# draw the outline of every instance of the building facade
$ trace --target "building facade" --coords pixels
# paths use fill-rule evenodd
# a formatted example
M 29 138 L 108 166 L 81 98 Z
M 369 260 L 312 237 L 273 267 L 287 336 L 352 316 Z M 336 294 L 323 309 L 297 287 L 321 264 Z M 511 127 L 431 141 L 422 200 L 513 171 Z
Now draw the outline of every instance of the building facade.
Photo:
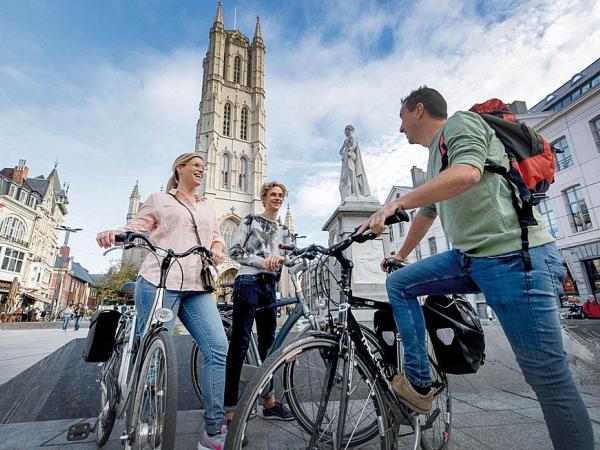
M 144 254 L 144 250 L 140 248 L 134 247 L 133 248 L 127 249 L 123 251 L 121 263 L 124 265 L 130 265 L 134 267 L 138 270 L 140 269 L 143 261 Z M 134 217 L 137 213 L 142 204 L 140 200 L 139 184 L 137 180 L 130 196 L 129 203 L 128 212 L 126 216 L 126 223 Z
M 540 204 L 540 211 L 543 215 L 546 227 L 555 238 L 569 271 L 568 282 L 564 284 L 565 293 L 578 295 L 583 298 L 591 293 L 600 299 L 600 58 L 588 67 L 573 75 L 571 79 L 555 90 L 518 118 L 541 133 L 557 151 L 557 170 L 554 183 L 547 192 L 548 198 Z
M 88 271 L 71 257 L 69 247 L 61 247 L 59 256 L 57 257 L 51 281 L 51 286 L 54 297 L 57 300 L 54 314 L 60 314 L 68 305 L 75 306 L 81 305 L 89 309 L 97 309 L 97 288 L 96 283 Z
M 62 188 L 56 166 L 47 177 L 42 175 L 32 178 L 28 177 L 29 169 L 23 159 L 13 168 L 3 168 L 0 173 L 0 310 L 12 310 L 20 306 L 32 306 L 42 309 L 47 308 L 52 299 L 51 278 L 58 247 L 58 239 L 56 227 L 62 224 L 67 213 L 67 189 Z M 16 285 L 16 295 L 9 299 L 10 284 Z

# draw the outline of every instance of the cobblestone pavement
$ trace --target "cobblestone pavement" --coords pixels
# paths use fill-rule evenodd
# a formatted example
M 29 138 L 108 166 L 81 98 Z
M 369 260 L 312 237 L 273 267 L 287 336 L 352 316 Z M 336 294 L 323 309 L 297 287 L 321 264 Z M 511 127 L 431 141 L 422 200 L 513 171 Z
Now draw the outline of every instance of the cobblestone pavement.
M 67 442 L 65 432 L 74 422 L 89 420 L 97 404 L 93 365 L 87 365 L 79 360 L 81 341 L 70 342 L 76 337 L 85 337 L 71 331 L 66 333 L 56 330 L 0 331 L 0 379 L 6 380 L 11 374 L 16 377 L 0 385 L 0 449 L 96 449 L 93 441 Z M 451 385 L 454 399 L 451 449 L 544 449 L 552 448 L 539 405 L 520 373 L 500 328 L 494 323 L 485 325 L 488 361 L 476 375 L 451 377 Z M 600 321 L 564 321 L 563 325 L 565 345 L 572 369 L 593 422 L 596 441 L 596 448 L 600 449 Z M 191 344 L 188 336 L 177 336 L 180 380 L 177 449 L 195 448 L 201 434 L 202 412 L 190 391 L 188 359 Z M 117 423 L 110 440 L 104 449 L 122 449 L 117 437 L 123 424 Z M 296 448 L 298 444 L 280 439 L 270 443 L 269 448 Z M 259 442 L 251 442 L 247 450 L 266 448 Z M 40 361 L 20 374 L 15 374 L 32 361 Z M 259 418 L 251 422 L 253 427 L 262 428 L 263 420 Z M 11 365 L 4 362 L 20 360 L 20 365 Z M 13 349 L 22 344 L 20 353 Z

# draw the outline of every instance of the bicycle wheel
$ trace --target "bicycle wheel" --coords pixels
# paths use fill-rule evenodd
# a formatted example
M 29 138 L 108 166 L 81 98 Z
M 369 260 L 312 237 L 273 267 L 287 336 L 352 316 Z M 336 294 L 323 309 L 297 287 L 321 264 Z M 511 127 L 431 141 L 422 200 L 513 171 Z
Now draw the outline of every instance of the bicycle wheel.
M 192 346 L 191 355 L 191 361 L 190 361 L 192 385 L 197 396 L 202 404 L 203 399 L 202 390 L 201 383 L 202 385 L 203 367 L 204 364 L 202 354 L 196 342 L 194 341 Z M 227 317 L 221 317 L 222 323 L 227 337 L 228 343 L 230 342 L 232 330 L 231 331 L 232 321 Z M 249 349 L 243 364 L 256 365 L 255 361 L 251 354 Z
M 452 401 L 449 384 L 446 374 L 439 371 L 433 350 L 429 341 L 428 343 L 430 366 L 430 372 L 432 380 L 432 387 L 434 390 L 434 402 L 431 412 L 425 416 L 425 422 L 421 427 L 421 447 L 425 450 L 443 450 L 448 446 L 451 432 L 452 416 Z
M 176 432 L 177 396 L 177 363 L 175 357 L 176 351 L 171 338 L 165 330 L 157 333 L 150 342 L 144 355 L 135 391 L 131 413 L 130 430 L 132 430 L 131 443 L 131 448 L 136 449 L 174 448 Z
M 118 378 L 121 363 L 124 331 L 121 329 L 117 336 L 115 348 L 113 353 L 103 369 L 102 376 L 100 383 L 101 397 L 101 407 L 95 429 L 95 437 L 98 447 L 104 446 L 111 434 L 116 418 L 117 388 Z
M 304 409 L 311 406 L 303 401 L 297 395 L 302 391 L 296 385 L 297 381 L 301 385 L 306 382 L 305 375 L 305 368 L 295 360 L 286 365 L 283 379 L 286 395 L 290 408 L 303 428 L 308 431 L 312 430 L 314 425 L 312 421 L 314 417 L 314 411 Z M 369 422 L 364 421 L 354 431 L 351 445 L 359 445 L 372 439 L 379 431 L 376 418 Z M 361 324 L 360 327 L 367 341 L 370 350 L 375 359 L 379 359 L 383 360 L 383 352 L 380 347 L 377 337 L 373 331 Z M 349 376 L 349 371 L 339 367 L 337 377 Z M 342 387 L 346 383 L 342 379 L 340 381 Z
M 339 342 L 337 337 L 323 333 L 315 333 L 278 350 L 269 357 L 247 386 L 239 402 L 235 417 L 227 435 L 226 448 L 240 450 L 244 434 L 248 437 L 249 445 L 246 449 L 258 448 L 281 449 L 317 448 L 322 449 L 349 447 L 360 445 L 360 449 L 388 449 L 393 441 L 393 431 L 389 424 L 382 393 L 378 384 L 368 369 L 361 354 L 357 354 L 352 362 L 339 355 Z M 275 385 L 283 383 L 285 396 L 296 401 L 296 409 L 304 412 L 305 418 L 286 422 L 265 420 L 248 427 L 248 421 L 254 418 L 261 392 L 272 380 Z M 338 434 L 338 415 L 342 390 L 343 374 L 345 362 L 349 373 L 347 412 L 343 430 Z M 370 428 L 372 423 L 377 423 L 377 433 L 367 442 L 359 442 L 355 438 L 356 429 Z M 295 378 L 286 386 L 286 372 L 292 363 L 295 367 L 290 371 Z M 344 443 L 334 442 L 335 435 L 344 435 Z M 318 430 L 313 430 L 318 418 L 321 423 Z M 296 391 L 291 397 L 289 389 Z

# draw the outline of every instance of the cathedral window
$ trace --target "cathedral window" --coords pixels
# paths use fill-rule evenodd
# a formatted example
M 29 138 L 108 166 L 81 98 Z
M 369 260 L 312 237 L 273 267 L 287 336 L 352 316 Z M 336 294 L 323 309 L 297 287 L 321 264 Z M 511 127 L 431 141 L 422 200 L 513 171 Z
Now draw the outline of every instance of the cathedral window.
M 234 83 L 240 83 L 241 73 L 241 58 L 237 55 L 234 60 L 234 73 L 233 75 Z
M 231 124 L 231 105 L 230 103 L 226 103 L 224 108 L 223 127 L 223 134 L 227 136 L 230 136 Z
M 247 130 L 248 126 L 248 110 L 247 108 L 243 108 L 241 112 L 240 138 L 243 140 L 247 140 L 248 138 L 248 134 Z
M 240 166 L 238 178 L 238 190 L 244 192 L 248 192 L 248 168 L 249 166 L 247 157 L 242 157 L 240 161 Z
M 238 225 L 235 221 L 231 219 L 226 219 L 223 223 L 221 227 L 221 232 L 225 243 L 226 253 L 232 247 L 233 238 L 238 227 Z
M 224 189 L 229 189 L 230 185 L 230 156 L 227 152 L 223 154 L 222 163 L 221 173 L 222 183 L 221 182 L 222 186 Z

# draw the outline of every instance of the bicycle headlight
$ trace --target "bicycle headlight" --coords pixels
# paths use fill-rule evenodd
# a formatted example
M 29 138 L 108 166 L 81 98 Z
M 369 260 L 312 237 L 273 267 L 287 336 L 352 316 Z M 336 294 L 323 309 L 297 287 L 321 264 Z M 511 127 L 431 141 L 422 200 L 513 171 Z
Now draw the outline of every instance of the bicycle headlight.
M 164 323 L 170 321 L 174 318 L 174 314 L 172 310 L 167 308 L 158 308 L 155 313 L 155 318 L 159 321 Z

